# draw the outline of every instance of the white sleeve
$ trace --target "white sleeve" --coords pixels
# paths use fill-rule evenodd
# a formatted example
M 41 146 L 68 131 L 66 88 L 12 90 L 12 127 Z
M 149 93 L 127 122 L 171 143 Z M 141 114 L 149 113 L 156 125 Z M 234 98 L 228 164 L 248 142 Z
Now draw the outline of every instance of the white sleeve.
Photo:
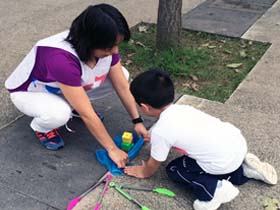
M 165 138 L 152 132 L 151 137 L 151 156 L 156 160 L 162 162 L 166 160 L 169 153 L 170 149 L 172 146 Z

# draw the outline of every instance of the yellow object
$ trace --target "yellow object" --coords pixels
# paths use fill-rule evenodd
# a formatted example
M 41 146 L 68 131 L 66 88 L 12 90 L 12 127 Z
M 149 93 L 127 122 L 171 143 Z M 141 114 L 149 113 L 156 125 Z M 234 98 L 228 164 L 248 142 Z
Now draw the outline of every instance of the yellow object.
M 133 137 L 132 133 L 128 132 L 124 132 L 122 136 L 122 141 L 126 143 L 131 143 L 133 139 Z

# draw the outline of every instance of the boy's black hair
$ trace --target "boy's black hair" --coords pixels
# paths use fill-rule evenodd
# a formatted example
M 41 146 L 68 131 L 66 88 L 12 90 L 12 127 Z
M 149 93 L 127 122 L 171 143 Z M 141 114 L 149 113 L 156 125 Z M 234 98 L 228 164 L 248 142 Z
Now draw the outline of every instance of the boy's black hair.
M 118 34 L 124 35 L 124 41 L 128 41 L 130 38 L 130 31 L 127 23 L 123 15 L 114 7 L 110 5 L 106 4 L 99 4 L 94 6 L 90 6 L 86 9 L 73 21 L 68 35 L 66 39 L 73 47 L 76 51 L 80 59 L 85 62 L 90 60 L 91 56 L 92 50 L 97 49 L 109 49 L 113 48 L 117 41 Z
M 131 82 L 130 86 L 130 90 L 135 99 L 135 100 L 139 105 L 142 103 L 147 104 L 153 107 L 154 108 L 161 108 L 173 102 L 174 98 L 174 86 L 172 81 L 167 72 L 158 68 L 154 68 L 140 74 Z

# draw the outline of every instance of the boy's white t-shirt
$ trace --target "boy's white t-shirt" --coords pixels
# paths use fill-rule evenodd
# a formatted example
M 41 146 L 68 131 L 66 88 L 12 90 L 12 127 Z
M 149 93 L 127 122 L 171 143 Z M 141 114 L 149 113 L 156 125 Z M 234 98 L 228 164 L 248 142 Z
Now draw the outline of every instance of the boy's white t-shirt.
M 247 152 L 247 145 L 245 139 L 238 128 L 227 122 L 222 121 L 193 107 L 186 105 L 180 105 L 172 104 L 167 109 L 162 112 L 158 121 L 153 127 L 151 131 L 151 156 L 158 161 L 165 161 L 171 148 L 175 147 L 186 152 L 189 157 L 196 160 L 198 165 L 206 172 L 212 174 L 226 174 L 235 171 L 242 163 Z

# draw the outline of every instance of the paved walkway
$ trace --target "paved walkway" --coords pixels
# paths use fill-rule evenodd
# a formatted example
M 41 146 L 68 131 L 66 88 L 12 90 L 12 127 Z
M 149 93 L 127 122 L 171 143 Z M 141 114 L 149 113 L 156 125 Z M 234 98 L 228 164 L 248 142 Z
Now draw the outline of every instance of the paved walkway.
M 280 54 L 279 48 L 280 44 L 280 4 L 278 0 L 243 36 L 243 38 L 271 42 L 272 45 L 262 58 L 225 104 L 210 101 L 185 95 L 177 102 L 189 104 L 232 123 L 238 126 L 243 132 L 247 139 L 250 151 L 256 154 L 262 159 L 271 162 L 280 175 L 280 137 L 279 133 L 280 127 L 280 96 L 279 88 L 280 80 L 280 64 L 279 60 Z M 17 1 L 3 0 L 0 4 L 0 19 L 3 26 L 0 31 L 0 43 L 2 47 L 0 66 L 3 73 L 1 81 L 9 74 L 9 69 L 16 65 L 36 40 L 67 28 L 72 18 L 82 10 L 86 5 L 102 1 L 78 1 L 74 0 L 66 1 L 61 0 L 51 1 L 37 1 L 35 6 L 31 0 Z M 125 176 L 113 178 L 115 182 L 120 183 L 134 184 L 153 187 L 165 187 L 173 190 L 177 195 L 175 199 L 157 195 L 149 192 L 145 193 L 130 191 L 136 198 L 151 209 L 181 210 L 186 209 L 191 209 L 194 198 L 191 193 L 179 186 L 168 181 L 164 171 L 164 163 L 160 171 L 150 179 L 140 180 Z M 272 198 L 280 199 L 280 189 L 279 184 L 273 187 L 257 182 L 251 181 L 240 187 L 240 195 L 233 201 L 219 208 L 226 210 L 240 209 L 249 210 L 262 210 L 263 199 Z M 15 190 L 17 186 L 9 186 L 2 170 L 3 166 L 1 164 L 0 181 L 0 209 L 52 210 L 64 208 L 59 205 L 51 205 L 38 199 L 36 195 L 28 194 Z M 115 1 L 107 1 L 116 5 L 123 11 L 131 26 L 140 21 L 155 22 L 156 17 L 157 1 L 151 0 L 133 0 Z M 113 190 L 109 190 L 102 203 L 102 209 L 110 209 L 135 210 L 140 208 L 126 200 Z M 1 93 L 1 110 L 6 110 L 0 114 L 1 125 L 5 125 L 9 121 L 19 115 L 12 107 L 2 86 Z M 92 209 L 97 199 L 101 189 L 97 190 L 85 197 L 75 210 L 85 210 Z M 184 0 L 183 14 L 203 1 L 190 1 Z M 147 144 L 135 162 L 148 158 L 149 152 Z M 169 159 L 179 154 L 172 153 Z M 11 10 L 5 9 L 8 5 Z M 1 159 L 4 163 L 5 156 Z M 44 185 L 41 190 L 46 190 Z M 5 17 L 13 17 L 12 20 Z
M 275 0 L 211 0 L 207 0 L 186 14 L 183 14 L 183 27 L 189 29 L 193 30 L 219 34 L 232 37 L 241 37 L 248 29 L 253 24 L 274 4 Z

